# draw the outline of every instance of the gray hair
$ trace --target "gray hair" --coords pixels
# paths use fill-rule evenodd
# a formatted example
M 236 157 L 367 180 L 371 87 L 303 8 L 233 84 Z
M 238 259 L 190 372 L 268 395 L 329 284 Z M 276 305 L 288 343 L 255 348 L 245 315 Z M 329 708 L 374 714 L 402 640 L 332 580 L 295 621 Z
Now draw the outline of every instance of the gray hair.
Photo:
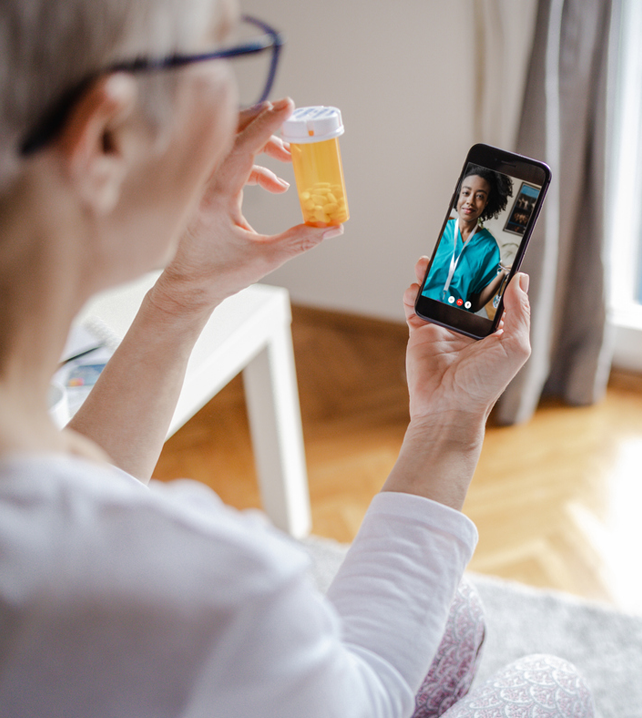
M 213 25 L 221 3 L 217 0 L 0 0 L 0 189 L 20 167 L 19 144 L 23 136 L 60 96 L 90 75 L 119 60 L 129 60 L 140 56 L 153 57 L 176 52 L 193 51 L 195 42 L 202 36 L 204 29 Z M 148 107 L 157 107 L 162 96 L 162 77 L 145 79 L 144 88 Z

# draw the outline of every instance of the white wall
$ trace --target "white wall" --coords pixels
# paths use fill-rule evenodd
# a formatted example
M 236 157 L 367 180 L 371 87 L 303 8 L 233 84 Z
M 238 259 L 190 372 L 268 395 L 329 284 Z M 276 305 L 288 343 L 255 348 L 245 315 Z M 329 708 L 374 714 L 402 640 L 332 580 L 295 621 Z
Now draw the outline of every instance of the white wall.
M 341 145 L 351 219 L 345 225 L 345 234 L 288 263 L 264 281 L 289 288 L 293 302 L 391 319 L 404 319 L 400 301 L 404 290 L 413 279 L 415 259 L 431 252 L 468 146 L 486 138 L 475 136 L 474 107 L 480 93 L 475 26 L 475 13 L 482 5 L 503 5 L 500 0 L 322 0 L 313 3 L 302 0 L 242 0 L 243 11 L 265 19 L 284 32 L 287 40 L 273 97 L 290 95 L 298 106 L 313 104 L 335 105 L 341 109 L 346 129 Z M 275 233 L 302 221 L 294 186 L 284 196 L 271 196 L 254 187 L 245 191 L 245 213 L 258 232 Z M 528 53 L 533 0 L 508 0 L 525 8 L 516 18 L 524 27 L 504 38 L 502 48 L 511 47 L 510 72 L 521 74 Z M 291 167 L 265 161 L 289 181 L 294 183 Z M 491 29 L 484 46 L 497 48 Z M 513 100 L 511 113 L 520 105 Z M 521 95 L 521 86 L 511 91 Z

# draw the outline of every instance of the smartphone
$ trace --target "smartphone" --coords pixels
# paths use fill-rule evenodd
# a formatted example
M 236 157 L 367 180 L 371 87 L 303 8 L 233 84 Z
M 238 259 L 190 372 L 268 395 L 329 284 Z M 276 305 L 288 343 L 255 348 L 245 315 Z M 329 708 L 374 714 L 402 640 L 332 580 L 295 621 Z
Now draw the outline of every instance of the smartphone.
M 426 273 L 416 299 L 415 310 L 419 317 L 477 339 L 483 338 L 496 330 L 503 313 L 503 292 L 520 266 L 551 180 L 550 168 L 542 162 L 484 144 L 476 144 L 469 151 L 458 180 Z

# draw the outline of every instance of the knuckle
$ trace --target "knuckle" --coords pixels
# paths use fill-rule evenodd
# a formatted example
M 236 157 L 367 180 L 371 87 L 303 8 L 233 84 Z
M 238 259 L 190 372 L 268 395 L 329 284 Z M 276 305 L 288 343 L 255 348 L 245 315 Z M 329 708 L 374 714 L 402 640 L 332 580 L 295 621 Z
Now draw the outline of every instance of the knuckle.
M 322 236 L 314 236 L 308 235 L 303 238 L 299 243 L 299 247 L 302 252 L 305 252 L 317 246 L 321 242 Z

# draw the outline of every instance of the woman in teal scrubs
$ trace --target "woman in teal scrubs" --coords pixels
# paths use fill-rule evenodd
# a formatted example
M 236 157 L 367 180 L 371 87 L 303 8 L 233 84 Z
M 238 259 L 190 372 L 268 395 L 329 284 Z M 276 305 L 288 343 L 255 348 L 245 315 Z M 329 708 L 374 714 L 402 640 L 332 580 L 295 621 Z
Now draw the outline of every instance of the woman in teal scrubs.
M 477 312 L 495 296 L 509 271 L 500 264 L 500 251 L 495 239 L 491 233 L 479 224 L 485 220 L 495 217 L 506 208 L 509 198 L 512 194 L 512 180 L 507 176 L 479 166 L 469 165 L 459 188 L 456 206 L 457 216 L 447 222 L 422 293 L 426 297 L 450 304 L 471 312 Z

